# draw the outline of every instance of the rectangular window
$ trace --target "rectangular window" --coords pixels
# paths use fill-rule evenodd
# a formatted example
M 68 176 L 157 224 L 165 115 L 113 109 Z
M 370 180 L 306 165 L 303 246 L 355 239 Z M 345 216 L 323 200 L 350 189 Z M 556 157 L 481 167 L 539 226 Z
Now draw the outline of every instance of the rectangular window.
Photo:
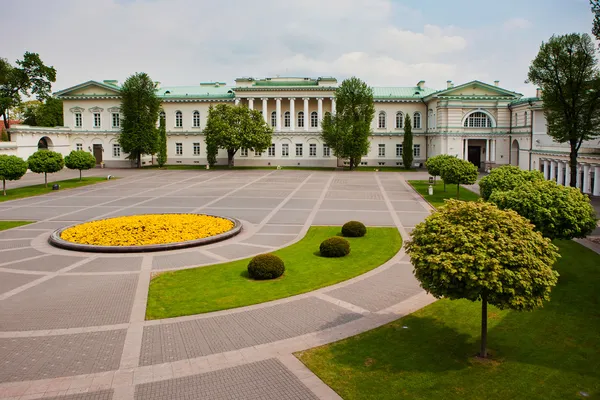
M 285 143 L 283 144 L 282 145 L 282 157 L 288 157 L 289 155 L 289 144 Z
M 258 151 L 255 151 L 255 157 L 260 157 L 262 156 L 262 152 Z
M 80 113 L 75 113 L 75 127 L 82 127 L 82 114 Z
M 176 155 L 179 156 L 183 155 L 183 147 L 182 143 L 176 143 Z
M 296 153 L 296 157 L 302 157 L 303 155 L 303 144 L 301 143 L 296 143 L 295 148 L 296 150 L 295 155 Z
M 396 144 L 396 157 L 402 157 L 403 145 L 401 144 Z
M 309 156 L 312 157 L 316 157 L 317 153 L 316 143 L 312 143 L 310 144 L 309 145 Z
M 101 114 L 99 113 L 94 113 L 94 127 L 96 128 L 100 128 L 101 126 Z
M 378 156 L 381 157 L 385 157 L 385 144 L 379 144 L 378 147 Z
M 121 154 L 121 148 L 119 144 L 113 144 L 112 149 L 113 147 L 113 158 L 120 158 Z
M 120 114 L 118 113 L 113 113 L 112 116 L 112 127 L 115 128 L 119 128 L 120 126 Z
M 198 156 L 200 155 L 200 144 L 199 142 L 195 142 L 194 144 L 193 142 L 193 155 Z
M 78 151 L 82 151 L 83 149 L 83 144 L 81 143 L 76 143 L 76 150 Z
M 326 157 L 330 157 L 330 147 L 328 145 L 324 144 L 323 147 L 323 156 Z
M 246 148 L 241 148 L 240 151 L 240 156 L 243 157 L 248 157 L 248 149 Z
M 419 144 L 415 144 L 413 148 L 414 149 L 413 152 L 414 157 L 420 157 L 420 146 Z
M 275 144 L 271 144 L 271 146 L 269 146 L 268 151 L 268 156 L 270 157 L 274 157 L 275 155 Z

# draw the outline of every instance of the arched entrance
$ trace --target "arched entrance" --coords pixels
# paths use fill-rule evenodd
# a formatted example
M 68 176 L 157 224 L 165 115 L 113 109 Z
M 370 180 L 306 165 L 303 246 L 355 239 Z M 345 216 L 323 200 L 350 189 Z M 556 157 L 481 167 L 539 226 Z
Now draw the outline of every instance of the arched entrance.
M 511 148 L 511 165 L 515 166 L 519 166 L 519 144 L 517 140 L 516 139 L 512 141 Z
M 45 136 L 45 137 L 40 138 L 38 142 L 38 150 L 47 150 L 53 147 L 52 141 L 50 138 Z

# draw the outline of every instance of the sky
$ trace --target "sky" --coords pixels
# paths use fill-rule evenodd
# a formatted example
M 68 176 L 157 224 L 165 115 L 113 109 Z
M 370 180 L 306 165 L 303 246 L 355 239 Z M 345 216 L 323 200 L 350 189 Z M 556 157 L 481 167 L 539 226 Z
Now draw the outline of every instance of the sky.
M 445 89 L 447 79 L 458 85 L 473 80 L 480 80 L 491 84 L 498 79 L 501 87 L 530 96 L 535 95 L 535 87 L 525 83 L 529 66 L 541 44 L 553 35 L 575 32 L 591 32 L 593 17 L 587 0 L 452 0 L 252 0 L 0 0 L 5 39 L 0 47 L 0 56 L 13 63 L 27 51 L 39 53 L 44 62 L 57 68 L 57 78 L 53 92 L 91 80 L 123 80 L 137 72 L 145 72 L 164 86 L 190 85 L 218 81 L 233 85 L 238 77 L 298 76 L 303 77 L 333 76 L 340 80 L 356 75 L 371 86 L 413 86 L 422 79 L 432 89 Z

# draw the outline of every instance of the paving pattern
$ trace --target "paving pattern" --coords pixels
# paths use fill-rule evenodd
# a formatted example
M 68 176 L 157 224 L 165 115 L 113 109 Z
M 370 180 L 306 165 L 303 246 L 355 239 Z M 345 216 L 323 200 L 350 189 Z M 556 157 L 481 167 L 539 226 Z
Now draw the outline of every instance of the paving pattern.
M 401 173 L 248 170 L 244 171 L 224 171 L 92 170 L 90 174 L 112 174 L 121 178 L 92 186 L 55 192 L 42 196 L 0 203 L 0 220 L 33 220 L 38 222 L 0 233 L 0 399 L 29 399 L 34 398 L 79 400 L 124 399 L 340 399 L 337 395 L 290 354 L 347 337 L 384 324 L 431 301 L 418 286 L 403 250 L 382 266 L 362 276 L 306 294 L 257 305 L 201 315 L 151 321 L 144 320 L 148 286 L 152 273 L 224 262 L 275 250 L 301 239 L 311 225 L 339 225 L 353 218 L 371 226 L 394 226 L 406 238 L 413 227 L 428 215 L 431 208 L 409 187 Z M 199 212 L 235 217 L 243 221 L 243 233 L 227 241 L 198 248 L 164 252 L 124 255 L 73 252 L 52 247 L 46 241 L 53 230 L 86 220 L 142 213 L 168 213 Z M 32 184 L 36 176 L 27 175 L 23 181 Z M 422 179 L 424 174 L 414 173 L 411 178 Z

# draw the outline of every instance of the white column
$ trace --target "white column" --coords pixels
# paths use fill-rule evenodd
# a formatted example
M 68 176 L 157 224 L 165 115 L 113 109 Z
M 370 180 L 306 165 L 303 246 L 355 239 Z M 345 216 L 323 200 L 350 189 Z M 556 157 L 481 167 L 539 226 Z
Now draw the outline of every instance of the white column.
M 303 98 L 304 104 L 304 130 L 307 131 L 309 130 L 310 123 L 309 106 L 309 98 Z
M 323 117 L 323 98 L 318 98 L 318 123 L 317 125 L 320 130 L 321 127 L 321 121 Z
M 489 162 L 490 160 L 490 139 L 486 139 L 486 162 Z
M 549 170 L 549 164 L 550 164 L 548 160 L 543 160 L 544 170 L 544 177 L 547 181 L 550 177 Z
M 268 125 L 269 123 L 268 117 L 267 106 L 268 98 L 262 98 L 262 109 L 264 120 Z
M 254 98 L 248 98 L 248 106 L 250 110 L 253 110 L 254 108 Z
M 276 129 L 277 131 L 281 131 L 281 98 L 276 98 Z
M 240 98 L 235 98 L 235 99 L 234 101 L 236 106 L 239 105 L 240 101 Z
M 564 162 L 560 161 L 558 161 L 558 165 L 557 178 L 556 182 L 560 185 L 564 185 Z
M 579 164 L 577 167 L 576 185 L 577 188 L 581 189 L 581 183 L 582 185 L 581 178 L 581 167 Z
M 295 130 L 295 119 L 296 121 L 295 112 L 295 98 L 289 98 L 290 104 L 290 130 L 293 131 Z
M 571 176 L 571 171 L 570 167 L 569 162 L 565 162 L 565 175 L 564 186 L 570 186 Z
M 593 190 L 592 194 L 595 196 L 600 196 L 600 166 L 595 166 L 594 169 L 594 183 Z
M 331 102 L 331 113 L 334 114 L 335 114 L 336 110 L 336 101 L 335 97 L 331 97 L 333 98 L 330 98 Z
M 590 193 L 590 169 L 590 165 L 587 164 L 583 166 L 584 175 L 583 178 L 583 193 Z
M 496 141 L 495 139 L 491 141 L 491 149 L 490 160 L 491 162 L 495 162 L 496 160 Z
M 464 160 L 468 160 L 468 143 L 469 139 L 464 139 Z
M 556 165 L 556 161 L 552 160 L 550 163 L 550 180 L 556 180 L 555 170 Z

